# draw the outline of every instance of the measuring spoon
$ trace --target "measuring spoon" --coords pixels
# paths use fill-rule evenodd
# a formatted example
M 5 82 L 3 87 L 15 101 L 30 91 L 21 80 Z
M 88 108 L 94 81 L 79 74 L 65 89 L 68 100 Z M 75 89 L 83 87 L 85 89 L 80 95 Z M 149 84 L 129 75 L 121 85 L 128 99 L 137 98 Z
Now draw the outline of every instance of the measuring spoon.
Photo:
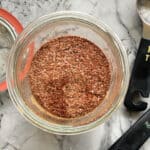
M 142 37 L 134 65 L 131 76 L 129 86 L 124 103 L 127 108 L 132 111 L 142 111 L 146 109 L 147 107 L 147 103 L 141 100 L 136 102 L 134 101 L 135 95 L 140 95 L 143 97 L 148 97 L 150 92 L 150 0 L 137 0 L 137 10 L 140 17 L 142 21 L 143 27 L 143 32 Z

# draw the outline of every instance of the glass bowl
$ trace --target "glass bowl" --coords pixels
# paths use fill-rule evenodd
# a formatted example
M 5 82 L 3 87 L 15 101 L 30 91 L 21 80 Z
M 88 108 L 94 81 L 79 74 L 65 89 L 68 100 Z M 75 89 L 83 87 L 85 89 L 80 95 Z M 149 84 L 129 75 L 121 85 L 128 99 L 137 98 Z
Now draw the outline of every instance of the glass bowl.
M 7 81 L 9 93 L 12 100 L 15 105 L 21 114 L 29 121 L 34 125 L 48 132 L 58 134 L 76 134 L 84 132 L 89 130 L 97 126 L 106 120 L 110 115 L 118 106 L 122 100 L 123 100 L 127 90 L 129 79 L 129 70 L 128 61 L 127 57 L 126 52 L 122 44 L 115 34 L 105 25 L 101 22 L 94 18 L 88 15 L 77 12 L 72 12 L 59 12 L 52 14 L 46 15 L 38 19 L 37 19 L 26 27 L 23 32 L 19 35 L 12 48 L 8 63 L 7 72 Z M 101 48 L 103 52 L 109 60 L 111 71 L 111 81 L 109 89 L 105 98 L 101 104 L 91 112 L 82 117 L 74 118 L 67 119 L 54 116 L 45 111 L 42 107 L 38 105 L 32 94 L 28 78 L 28 72 L 30 68 L 31 62 L 34 55 L 43 44 L 51 39 L 62 36 L 67 36 L 65 35 L 70 35 L 79 36 L 87 39 L 91 41 Z

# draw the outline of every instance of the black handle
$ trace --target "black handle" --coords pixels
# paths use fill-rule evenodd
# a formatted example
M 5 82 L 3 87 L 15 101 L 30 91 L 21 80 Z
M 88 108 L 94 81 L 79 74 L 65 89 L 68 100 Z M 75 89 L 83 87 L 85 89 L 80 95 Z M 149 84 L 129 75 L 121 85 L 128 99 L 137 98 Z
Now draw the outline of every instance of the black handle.
M 132 111 L 142 111 L 146 109 L 147 107 L 147 103 L 142 101 L 140 101 L 136 103 L 134 102 L 134 98 L 135 94 L 136 94 L 140 95 L 144 97 L 148 97 L 149 96 L 150 88 L 150 40 L 144 39 L 142 39 L 140 43 L 139 50 L 138 50 L 136 58 L 132 72 L 129 87 L 125 98 L 125 102 L 124 103 L 127 108 Z
M 108 149 L 111 150 L 139 150 L 139 149 L 143 144 L 150 136 L 150 109 L 133 125 L 115 144 L 114 144 Z

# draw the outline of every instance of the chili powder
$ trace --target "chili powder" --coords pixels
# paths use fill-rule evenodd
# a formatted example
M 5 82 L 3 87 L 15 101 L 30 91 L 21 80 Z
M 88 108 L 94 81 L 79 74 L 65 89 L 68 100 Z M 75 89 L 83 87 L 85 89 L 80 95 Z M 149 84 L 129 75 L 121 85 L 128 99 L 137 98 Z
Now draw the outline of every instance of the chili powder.
M 36 100 L 44 109 L 50 113 L 59 117 L 69 118 L 73 118 L 82 116 L 94 110 L 97 106 L 101 104 L 105 97 L 109 88 L 111 76 L 110 68 L 108 60 L 100 48 L 90 41 L 86 39 L 80 37 L 74 36 L 63 36 L 51 40 L 43 45 L 36 53 L 32 61 L 31 66 L 29 73 L 29 79 L 32 93 Z

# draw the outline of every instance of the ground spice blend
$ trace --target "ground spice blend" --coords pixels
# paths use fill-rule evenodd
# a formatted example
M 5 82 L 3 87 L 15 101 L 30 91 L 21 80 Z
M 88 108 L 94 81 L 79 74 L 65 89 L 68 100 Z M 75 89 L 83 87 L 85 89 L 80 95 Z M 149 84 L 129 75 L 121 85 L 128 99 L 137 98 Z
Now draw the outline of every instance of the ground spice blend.
M 38 50 L 33 59 L 29 73 L 29 79 L 32 93 L 38 103 L 47 111 L 52 114 L 60 117 L 69 118 L 73 118 L 82 116 L 90 112 L 96 108 L 104 99 L 106 95 L 109 88 L 111 75 L 109 63 L 106 57 L 100 48 L 93 43 L 86 39 L 80 37 L 74 36 L 64 36 L 51 40 L 46 43 Z

